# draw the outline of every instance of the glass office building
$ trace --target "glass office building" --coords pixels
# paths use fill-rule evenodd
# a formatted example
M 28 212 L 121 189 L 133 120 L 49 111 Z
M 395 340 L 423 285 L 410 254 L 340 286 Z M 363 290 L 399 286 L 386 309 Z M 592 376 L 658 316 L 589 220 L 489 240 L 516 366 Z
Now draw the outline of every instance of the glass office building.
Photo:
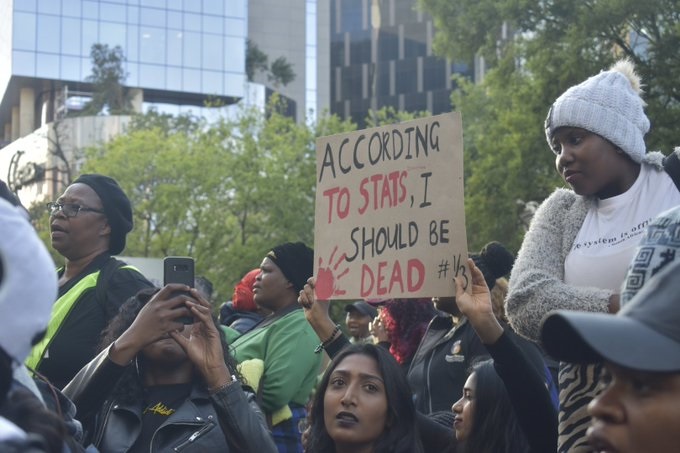
M 90 51 L 93 44 L 98 43 L 121 47 L 125 56 L 126 86 L 140 88 L 145 102 L 202 105 L 208 97 L 217 97 L 228 103 L 236 101 L 243 96 L 245 79 L 245 41 L 247 34 L 247 0 L 0 0 L 0 97 L 0 123 L 12 122 L 12 108 L 21 104 L 20 91 L 28 89 L 34 90 L 35 103 L 38 107 L 36 116 L 40 116 L 40 105 L 45 102 L 52 92 L 68 85 L 70 89 L 88 91 L 86 80 L 92 70 Z
M 451 111 L 450 94 L 455 87 L 450 78 L 454 72 L 469 76 L 473 75 L 471 65 L 448 61 L 432 55 L 433 22 L 431 17 L 417 10 L 415 0 L 331 0 L 331 112 L 364 126 L 366 117 L 374 110 L 389 106 L 402 111 L 428 111 L 435 114 Z

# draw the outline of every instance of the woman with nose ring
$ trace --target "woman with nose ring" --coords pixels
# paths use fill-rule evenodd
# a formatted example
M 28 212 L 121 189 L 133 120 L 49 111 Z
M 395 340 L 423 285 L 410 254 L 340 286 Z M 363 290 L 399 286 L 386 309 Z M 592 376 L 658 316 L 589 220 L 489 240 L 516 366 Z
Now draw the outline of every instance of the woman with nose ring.
M 661 212 L 680 204 L 680 183 L 672 178 L 669 162 L 676 162 L 680 153 L 678 149 L 666 159 L 660 152 L 647 152 L 644 137 L 651 125 L 644 111 L 640 80 L 631 61 L 621 60 L 610 69 L 566 90 L 551 106 L 545 124 L 546 139 L 555 155 L 556 169 L 570 188 L 559 188 L 541 204 L 524 239 L 511 275 L 506 307 L 511 326 L 523 336 L 538 342 L 541 321 L 548 312 L 558 309 L 595 312 L 616 313 L 620 307 L 620 291 L 628 266 L 648 223 Z M 598 368 L 562 363 L 559 372 L 560 402 L 558 451 L 580 452 L 589 450 L 585 440 L 588 417 L 585 404 L 596 394 Z

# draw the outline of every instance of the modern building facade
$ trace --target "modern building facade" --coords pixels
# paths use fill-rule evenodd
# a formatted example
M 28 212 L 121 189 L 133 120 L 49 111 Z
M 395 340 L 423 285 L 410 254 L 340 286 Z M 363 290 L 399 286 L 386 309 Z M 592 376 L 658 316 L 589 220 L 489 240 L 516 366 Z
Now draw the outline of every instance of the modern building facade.
M 287 113 L 302 121 L 327 108 L 329 99 L 329 6 L 327 1 L 305 0 L 0 0 L 0 177 L 20 192 L 22 199 L 33 200 L 50 196 L 59 191 L 69 174 L 64 162 L 76 163 L 70 174 L 77 171 L 79 153 L 86 147 L 124 132 L 130 117 L 79 117 L 71 114 L 85 104 L 94 87 L 88 78 L 92 72 L 91 51 L 93 44 L 121 47 L 124 57 L 125 85 L 131 90 L 134 111 L 142 111 L 156 105 L 163 112 L 172 113 L 201 108 L 208 100 L 230 105 L 240 100 L 246 104 L 263 106 L 275 91 L 290 101 Z M 273 59 L 284 56 L 292 65 L 297 76 L 290 85 L 281 88 L 265 78 L 248 84 L 245 73 L 246 39 L 251 39 Z
M 71 92 L 90 91 L 87 78 L 91 73 L 90 49 L 96 43 L 122 47 L 125 56 L 126 86 L 140 89 L 145 102 L 202 105 L 209 96 L 228 103 L 237 101 L 243 94 L 245 78 L 245 41 L 247 34 L 247 0 L 216 1 L 212 0 L 0 0 L 0 17 L 4 18 L 0 30 L 0 122 L 5 141 L 15 139 L 56 118 L 65 86 Z
M 248 0 L 248 38 L 269 57 L 270 62 L 283 56 L 291 65 L 295 75 L 294 81 L 285 86 L 273 86 L 264 74 L 257 74 L 254 81 L 266 85 L 295 102 L 296 119 L 303 122 L 312 111 L 312 117 L 318 113 L 328 109 L 330 81 L 329 76 L 329 67 L 330 13 L 328 0 Z
M 451 79 L 453 72 L 472 77 L 473 68 L 469 64 L 452 62 L 434 56 L 432 52 L 432 40 L 434 32 L 433 18 L 417 9 L 415 0 L 330 0 L 331 25 L 330 88 L 330 111 L 344 118 L 353 119 L 361 128 L 370 112 L 385 107 L 390 107 L 402 111 L 427 111 L 434 114 L 451 111 L 450 94 L 455 87 Z

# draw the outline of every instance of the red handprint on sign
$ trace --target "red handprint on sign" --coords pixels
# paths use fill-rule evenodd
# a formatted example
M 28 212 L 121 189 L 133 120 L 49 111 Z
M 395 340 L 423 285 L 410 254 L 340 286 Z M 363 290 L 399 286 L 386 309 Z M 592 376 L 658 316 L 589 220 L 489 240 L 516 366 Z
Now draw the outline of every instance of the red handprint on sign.
M 319 267 L 316 279 L 315 291 L 316 293 L 316 298 L 320 300 L 327 300 L 334 296 L 342 296 L 347 292 L 341 289 L 337 286 L 337 282 L 349 272 L 349 267 L 347 267 L 338 274 L 336 276 L 336 273 L 341 264 L 345 262 L 346 254 L 343 253 L 334 265 L 334 260 L 337 250 L 337 245 L 333 250 L 327 266 L 324 268 L 323 258 L 319 257 Z

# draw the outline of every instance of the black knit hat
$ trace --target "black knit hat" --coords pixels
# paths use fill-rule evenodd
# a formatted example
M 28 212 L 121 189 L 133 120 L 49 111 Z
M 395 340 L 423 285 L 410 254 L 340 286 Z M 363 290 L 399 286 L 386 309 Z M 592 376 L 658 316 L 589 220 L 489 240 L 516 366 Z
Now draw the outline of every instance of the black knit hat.
M 110 253 L 114 255 L 119 254 L 125 248 L 126 236 L 132 229 L 133 225 L 133 221 L 131 204 L 128 198 L 116 181 L 110 177 L 97 174 L 83 174 L 73 182 L 73 184 L 80 183 L 85 184 L 92 188 L 97 194 L 101 200 L 104 212 L 108 220 L 111 230 L 109 249 Z
M 313 250 L 301 242 L 291 243 L 290 242 L 274 247 L 266 256 L 275 263 L 281 270 L 284 275 L 293 285 L 296 291 L 302 290 L 307 281 L 313 274 L 313 264 L 314 254 Z
M 498 242 L 490 242 L 483 247 L 479 254 L 472 254 L 470 257 L 483 274 L 487 285 L 490 291 L 494 287 L 497 279 L 510 273 L 515 259 L 513 255 L 503 245 Z

